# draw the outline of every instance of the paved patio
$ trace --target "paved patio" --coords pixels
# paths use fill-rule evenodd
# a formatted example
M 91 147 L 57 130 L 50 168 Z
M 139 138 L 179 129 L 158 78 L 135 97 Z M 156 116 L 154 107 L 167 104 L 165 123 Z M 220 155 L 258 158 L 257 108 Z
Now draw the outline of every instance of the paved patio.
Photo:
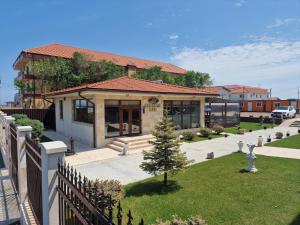
M 151 176 L 140 169 L 139 166 L 143 160 L 142 152 L 138 152 L 126 156 L 122 156 L 117 153 L 115 157 L 98 161 L 94 161 L 91 156 L 89 163 L 83 164 L 73 164 L 80 172 L 91 179 L 101 178 L 102 179 L 116 179 L 120 180 L 122 184 L 126 184 L 150 177 Z M 294 136 L 297 132 L 297 128 L 288 127 L 293 120 L 288 120 L 278 127 L 271 129 L 254 131 L 243 135 L 232 135 L 226 138 L 218 138 L 211 140 L 189 143 L 184 143 L 181 147 L 182 150 L 186 152 L 189 159 L 194 159 L 196 163 L 206 161 L 207 152 L 214 152 L 216 158 L 227 155 L 237 150 L 237 142 L 241 140 L 247 143 L 256 144 L 258 136 L 262 136 L 265 141 L 270 134 L 273 139 L 275 137 L 275 133 L 279 131 L 283 132 L 285 134 L 288 130 Z M 272 155 L 272 151 L 264 152 L 265 147 L 260 148 L 256 148 L 255 151 L 258 154 L 267 154 L 274 156 L 287 157 L 293 157 L 286 152 L 291 151 L 288 149 L 281 153 L 277 153 L 273 151 L 273 155 Z M 246 145 L 243 150 L 244 152 L 248 152 Z

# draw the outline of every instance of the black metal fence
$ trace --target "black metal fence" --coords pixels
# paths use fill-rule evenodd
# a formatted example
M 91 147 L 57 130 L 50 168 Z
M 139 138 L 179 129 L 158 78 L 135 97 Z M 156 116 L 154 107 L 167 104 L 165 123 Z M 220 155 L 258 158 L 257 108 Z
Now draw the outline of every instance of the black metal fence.
M 75 224 L 82 225 L 113 225 L 115 224 L 120 225 L 124 224 L 131 225 L 133 224 L 133 218 L 130 210 L 124 217 L 120 203 L 120 202 L 116 205 L 109 195 L 106 195 L 98 189 L 98 187 L 85 177 L 83 177 L 78 172 L 68 165 L 59 161 L 57 175 L 58 173 L 58 184 L 57 188 L 59 195 L 59 225 L 71 225 Z M 138 225 L 143 225 L 144 223 L 143 218 Z
M 10 144 L 11 150 L 10 148 L 11 168 L 11 172 L 12 180 L 14 184 L 16 191 L 19 192 L 18 177 L 18 158 L 17 139 L 17 129 L 15 125 L 14 124 L 10 124 Z
M 8 115 L 19 114 L 23 114 L 27 115 L 30 119 L 35 119 L 40 121 L 43 122 L 44 125 L 46 129 L 49 129 L 56 130 L 55 112 L 55 108 L 43 109 L 25 109 L 19 108 L 21 109 L 15 108 L 11 108 L 13 109 L 1 109 L 1 111 L 2 111 Z
M 27 176 L 27 183 L 28 199 L 34 215 L 39 225 L 43 225 L 43 215 L 42 208 L 43 210 L 42 199 L 42 165 L 41 150 L 38 143 L 33 140 L 27 135 L 25 136 L 26 144 L 26 154 Z

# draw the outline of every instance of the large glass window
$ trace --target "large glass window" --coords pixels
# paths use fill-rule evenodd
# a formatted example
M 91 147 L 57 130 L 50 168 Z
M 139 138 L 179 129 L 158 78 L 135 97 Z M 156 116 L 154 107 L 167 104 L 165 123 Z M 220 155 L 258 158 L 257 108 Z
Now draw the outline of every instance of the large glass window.
M 94 109 L 93 104 L 84 99 L 76 99 L 78 100 L 73 100 L 73 120 L 75 121 L 89 123 L 93 123 L 94 119 L 93 120 L 94 114 Z
M 164 101 L 164 107 L 165 115 L 172 119 L 173 125 L 175 130 L 194 128 L 200 127 L 200 102 L 198 101 Z
M 110 137 L 119 136 L 120 125 L 119 118 L 119 108 L 117 107 L 112 106 L 108 107 L 105 107 L 105 135 L 106 137 Z

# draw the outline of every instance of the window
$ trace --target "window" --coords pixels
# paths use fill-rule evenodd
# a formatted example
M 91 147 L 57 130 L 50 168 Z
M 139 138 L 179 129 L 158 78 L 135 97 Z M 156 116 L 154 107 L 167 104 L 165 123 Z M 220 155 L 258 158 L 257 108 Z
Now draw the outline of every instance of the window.
M 93 123 L 94 119 L 94 108 L 93 104 L 84 99 L 76 99 L 78 100 L 73 100 L 73 120 L 75 121 L 87 123 Z
M 256 102 L 256 107 L 262 107 L 263 106 L 262 102 Z
M 200 102 L 198 101 L 164 101 L 164 111 L 165 115 L 172 119 L 173 125 L 175 130 L 194 128 L 196 128 L 200 126 Z
M 274 107 L 276 107 L 276 108 L 280 106 L 280 102 L 274 102 Z
M 59 107 L 60 119 L 63 119 L 63 100 L 60 100 L 59 103 Z

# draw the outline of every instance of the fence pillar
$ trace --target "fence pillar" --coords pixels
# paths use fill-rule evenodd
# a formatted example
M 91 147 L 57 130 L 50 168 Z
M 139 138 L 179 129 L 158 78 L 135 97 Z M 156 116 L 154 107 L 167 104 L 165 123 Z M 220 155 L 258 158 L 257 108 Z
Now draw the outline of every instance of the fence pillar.
M 18 180 L 19 188 L 18 186 L 20 202 L 23 203 L 25 202 L 27 195 L 27 172 L 26 161 L 25 136 L 28 135 L 31 137 L 32 126 L 18 126 L 17 129 L 17 143 L 18 163 Z
M 10 128 L 10 124 L 13 123 L 14 125 L 15 121 L 15 118 L 10 116 L 4 116 L 5 122 L 5 140 L 4 154 L 3 158 L 6 168 L 8 168 L 10 176 L 11 174 L 12 176 L 11 171 L 11 153 L 10 155 L 11 149 L 11 145 Z
M 59 224 L 59 200 L 58 193 L 56 189 L 58 182 L 57 172 L 56 174 L 58 163 L 58 159 L 64 160 L 64 154 L 67 150 L 67 146 L 63 142 L 59 141 L 52 142 L 46 142 L 40 144 L 41 148 L 42 164 L 42 192 L 43 198 L 42 196 L 43 208 L 43 225 L 55 225 Z

